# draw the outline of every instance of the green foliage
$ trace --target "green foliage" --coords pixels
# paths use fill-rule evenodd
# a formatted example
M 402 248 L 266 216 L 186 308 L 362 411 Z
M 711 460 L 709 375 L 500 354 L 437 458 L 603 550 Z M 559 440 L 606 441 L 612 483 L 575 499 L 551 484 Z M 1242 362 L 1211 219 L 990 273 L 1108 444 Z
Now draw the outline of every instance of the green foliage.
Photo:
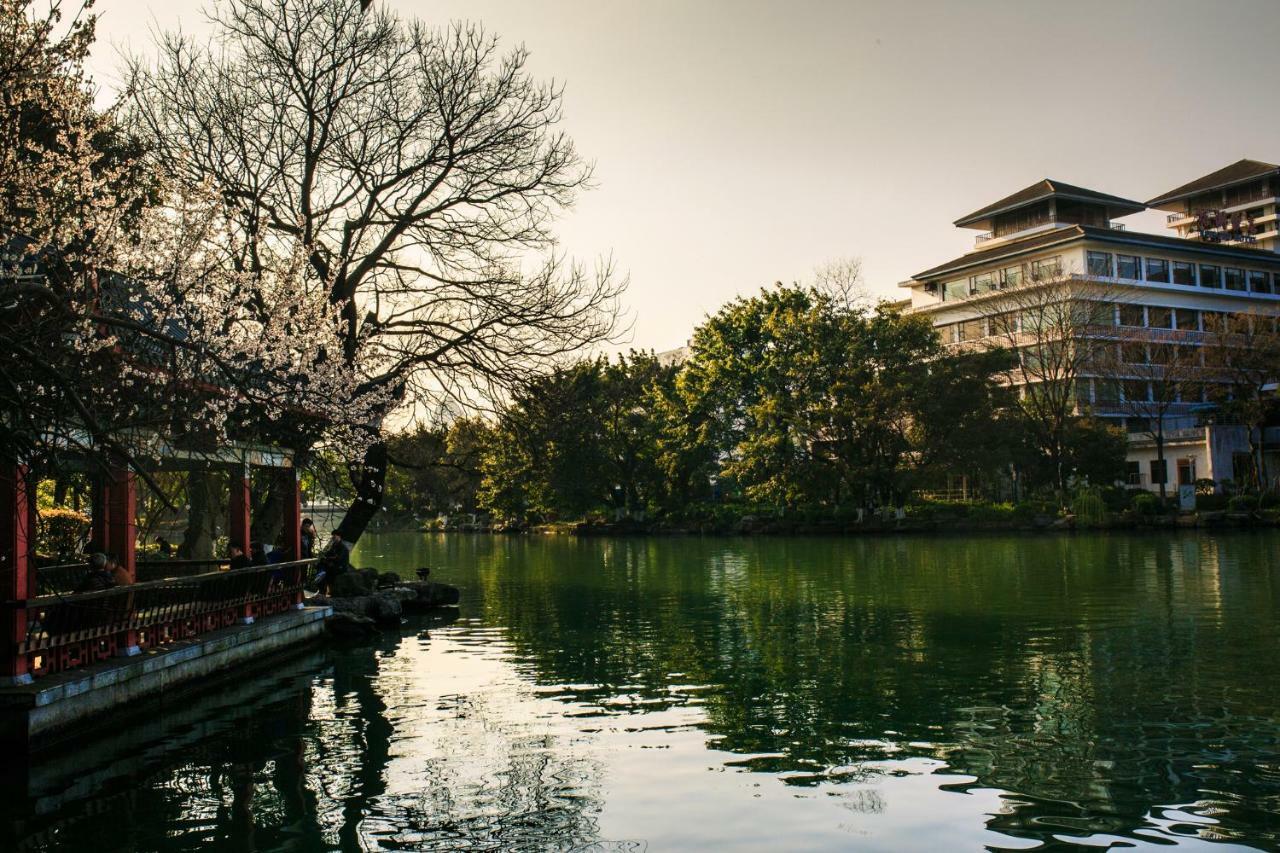
M 50 507 L 39 512 L 37 551 L 48 554 L 74 554 L 88 533 L 91 522 L 89 517 L 83 513 L 68 508 Z
M 479 443 L 475 504 L 502 518 L 539 522 L 580 519 L 591 513 L 644 510 L 699 523 L 719 524 L 726 517 L 782 515 L 792 522 L 830 522 L 849 516 L 859 507 L 901 506 L 915 490 L 964 477 L 972 495 L 1006 494 L 1010 469 L 1018 471 L 1021 496 L 1046 491 L 1053 498 L 1062 471 L 1078 483 L 1109 487 L 1123 468 L 1127 436 L 1098 419 L 1071 416 L 1064 424 L 1049 455 L 1004 377 L 1011 365 L 1007 351 L 946 350 L 926 318 L 904 315 L 887 303 L 868 309 L 808 288 L 777 286 L 725 305 L 695 330 L 685 364 L 666 368 L 648 353 L 569 364 L 518 389 Z M 981 524 L 1030 523 L 1037 515 L 1057 513 L 1052 505 L 993 505 L 987 500 L 970 509 Z M 401 485 L 431 506 L 441 502 L 429 477 L 400 472 L 390 493 Z M 1100 519 L 1110 503 L 1127 504 L 1127 497 L 1093 491 L 1076 515 Z M 404 440 L 430 459 L 440 458 L 443 434 L 422 431 Z M 913 516 L 955 517 L 958 507 L 916 507 Z
M 1096 488 L 1080 489 L 1072 501 L 1071 510 L 1077 522 L 1088 525 L 1101 525 L 1106 521 L 1107 508 L 1100 490 Z
M 1132 502 L 1132 507 L 1135 513 L 1141 516 L 1150 517 L 1160 514 L 1162 510 L 1161 502 L 1157 496 L 1149 492 L 1144 491 L 1136 494 Z
M 519 390 L 501 414 L 484 448 L 477 499 L 480 505 L 504 517 L 549 520 L 580 517 L 603 507 L 632 512 L 662 501 L 665 486 L 660 465 L 662 425 L 666 408 L 659 402 L 669 394 L 676 370 L 660 365 L 652 354 L 634 352 L 613 361 L 603 358 L 561 368 Z
M 388 471 L 384 502 L 389 511 L 396 514 L 429 517 L 460 512 L 469 513 L 477 511 L 482 460 L 493 431 L 485 421 L 475 418 L 458 419 L 446 427 L 421 427 L 389 437 L 387 444 L 391 465 Z

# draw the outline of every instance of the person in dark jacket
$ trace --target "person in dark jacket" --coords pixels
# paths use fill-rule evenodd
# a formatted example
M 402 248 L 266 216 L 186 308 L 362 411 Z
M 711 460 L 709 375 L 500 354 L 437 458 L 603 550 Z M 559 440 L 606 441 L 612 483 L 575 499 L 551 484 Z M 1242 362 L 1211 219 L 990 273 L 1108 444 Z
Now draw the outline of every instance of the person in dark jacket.
M 235 543 L 231 543 L 228 547 L 228 554 L 230 565 L 230 569 L 234 570 L 247 567 L 253 565 L 252 560 L 244 552 L 241 546 Z
M 349 548 L 337 532 L 331 535 L 330 544 L 319 559 L 314 583 L 317 588 L 327 593 L 332 587 L 337 578 L 346 572 L 350 565 Z
M 301 523 L 300 539 L 301 541 L 301 554 L 300 559 L 309 559 L 314 556 L 315 544 L 318 538 L 318 533 L 311 518 L 304 518 Z

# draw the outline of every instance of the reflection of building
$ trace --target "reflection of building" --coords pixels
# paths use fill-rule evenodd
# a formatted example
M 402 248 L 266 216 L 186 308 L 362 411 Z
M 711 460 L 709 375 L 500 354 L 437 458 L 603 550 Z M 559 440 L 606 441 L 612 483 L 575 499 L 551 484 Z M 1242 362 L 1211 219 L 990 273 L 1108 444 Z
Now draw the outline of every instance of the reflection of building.
M 1149 367 L 1173 346 L 1193 348 L 1191 358 L 1201 361 L 1210 330 L 1220 324 L 1251 322 L 1280 313 L 1280 242 L 1277 238 L 1277 206 L 1280 202 L 1280 166 L 1245 160 L 1159 196 L 1146 204 L 1046 179 L 957 220 L 955 226 L 980 229 L 973 251 L 920 273 L 900 285 L 910 289 L 910 311 L 928 316 L 948 345 L 991 343 L 1002 332 L 1026 333 L 1026 311 L 1009 310 L 1011 288 L 1027 289 L 1039 281 L 1069 284 L 1069 298 L 1092 304 L 1091 335 L 1114 340 L 1114 365 L 1134 364 L 1131 375 L 1120 369 L 1084 373 L 1074 387 L 1079 407 L 1126 426 L 1130 436 L 1127 477 L 1130 484 L 1156 489 L 1162 480 L 1170 485 L 1201 479 L 1239 479 L 1248 465 L 1248 439 L 1242 427 L 1200 425 L 1213 388 L 1192 381 L 1162 413 L 1166 436 L 1163 471 L 1157 463 L 1150 418 L 1138 417 L 1138 409 L 1159 399 L 1161 376 Z M 1114 220 L 1150 207 L 1170 211 L 1169 222 L 1178 237 L 1134 232 Z

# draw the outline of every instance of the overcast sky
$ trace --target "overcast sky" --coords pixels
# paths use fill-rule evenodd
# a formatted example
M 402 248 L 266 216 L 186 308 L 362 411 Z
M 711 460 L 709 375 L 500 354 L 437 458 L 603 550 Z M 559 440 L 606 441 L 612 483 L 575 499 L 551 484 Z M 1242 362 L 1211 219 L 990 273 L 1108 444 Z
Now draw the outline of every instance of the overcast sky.
M 1276 59 L 1280 36 L 1280 1 L 1176 2 L 921 2 L 764 2 L 760 0 L 652 0 L 628 3 L 582 0 L 378 0 L 404 15 L 435 21 L 477 19 L 511 46 L 522 42 L 532 51 L 531 72 L 566 83 L 565 125 L 582 152 L 596 162 L 598 185 L 561 224 L 564 248 L 582 259 L 610 253 L 632 279 L 627 304 L 634 318 L 633 345 L 661 350 L 681 345 L 706 312 L 776 280 L 807 280 L 816 266 L 832 258 L 859 257 L 872 295 L 897 296 L 896 282 L 971 248 L 974 232 L 952 228 L 952 220 L 1046 176 L 1141 201 L 1243 157 L 1278 163 L 1280 144 Z M 99 0 L 100 42 L 94 66 L 100 84 L 111 85 L 115 47 L 144 52 L 154 27 L 202 31 L 204 0 Z M 1130 226 L 1161 231 L 1162 217 L 1147 213 L 1126 219 Z

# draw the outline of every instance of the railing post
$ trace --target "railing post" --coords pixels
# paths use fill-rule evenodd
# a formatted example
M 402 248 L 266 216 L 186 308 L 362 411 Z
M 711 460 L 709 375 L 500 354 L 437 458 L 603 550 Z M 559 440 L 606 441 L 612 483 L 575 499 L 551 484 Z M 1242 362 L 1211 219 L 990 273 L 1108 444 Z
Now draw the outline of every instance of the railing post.
M 32 485 L 28 479 L 29 471 L 26 465 L 10 464 L 0 471 L 0 578 L 4 579 L 0 593 L 4 600 L 15 603 L 3 605 L 0 615 L 0 628 L 3 632 L 3 641 L 0 645 L 0 680 L 13 684 L 27 684 L 32 680 L 26 655 L 18 650 L 26 638 L 28 616 L 25 604 L 31 593 L 30 554 L 33 542 Z

